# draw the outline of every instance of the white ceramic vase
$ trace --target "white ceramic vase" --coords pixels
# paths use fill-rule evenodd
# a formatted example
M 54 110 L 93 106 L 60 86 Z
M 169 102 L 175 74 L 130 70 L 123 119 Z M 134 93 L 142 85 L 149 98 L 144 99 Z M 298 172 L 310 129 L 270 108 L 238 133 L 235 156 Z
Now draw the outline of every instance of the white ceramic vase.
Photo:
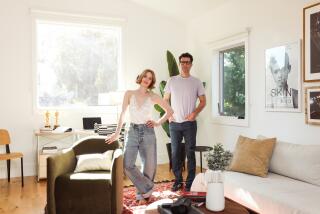
M 212 171 L 210 170 L 207 175 L 205 175 L 207 182 L 207 187 L 206 204 L 206 208 L 209 210 L 218 212 L 224 210 L 225 206 L 224 189 L 223 181 L 221 171 Z

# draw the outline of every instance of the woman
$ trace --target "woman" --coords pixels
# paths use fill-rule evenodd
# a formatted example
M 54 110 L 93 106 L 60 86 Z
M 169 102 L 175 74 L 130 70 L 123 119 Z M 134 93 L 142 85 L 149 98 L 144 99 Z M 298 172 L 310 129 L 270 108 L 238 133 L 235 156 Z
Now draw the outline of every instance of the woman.
M 129 106 L 130 122 L 130 126 L 125 143 L 124 154 L 124 165 L 125 173 L 136 187 L 137 189 L 137 194 L 136 198 L 142 202 L 149 199 L 152 193 L 154 184 L 153 181 L 155 174 L 157 165 L 156 142 L 154 127 L 160 125 L 168 119 L 173 113 L 173 111 L 167 102 L 165 101 L 159 96 L 151 92 L 156 81 L 155 74 L 152 70 L 146 69 L 137 77 L 136 83 L 140 85 L 137 90 L 129 90 L 125 92 L 122 108 L 116 131 L 106 139 L 106 143 L 111 143 L 118 139 L 128 106 Z M 160 119 L 156 121 L 152 120 L 152 113 L 154 104 L 160 105 L 166 112 Z M 142 166 L 141 173 L 135 164 L 138 152 L 142 162 Z

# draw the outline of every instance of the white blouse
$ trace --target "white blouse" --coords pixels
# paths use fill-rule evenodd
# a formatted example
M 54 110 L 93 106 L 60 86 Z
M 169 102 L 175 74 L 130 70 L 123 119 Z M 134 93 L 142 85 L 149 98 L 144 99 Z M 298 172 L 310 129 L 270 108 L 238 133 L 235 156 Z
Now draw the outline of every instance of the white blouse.
M 130 98 L 129 111 L 130 119 L 131 123 L 138 124 L 145 124 L 147 121 L 152 119 L 153 102 L 152 101 L 150 97 L 147 97 L 144 101 L 141 106 L 139 106 L 135 95 L 133 93 L 132 96 Z

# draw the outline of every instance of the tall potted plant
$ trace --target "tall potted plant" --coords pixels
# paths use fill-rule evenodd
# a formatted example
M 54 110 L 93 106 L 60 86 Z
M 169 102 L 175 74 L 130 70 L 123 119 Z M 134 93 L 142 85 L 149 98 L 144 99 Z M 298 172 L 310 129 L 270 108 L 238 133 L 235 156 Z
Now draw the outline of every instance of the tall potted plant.
M 166 55 L 168 68 L 169 74 L 170 77 L 174 76 L 179 75 L 179 71 L 177 63 L 172 53 L 168 50 L 167 49 Z M 162 97 L 164 96 L 164 89 L 166 85 L 166 81 L 162 80 L 159 85 L 159 89 Z M 163 123 L 162 126 L 168 137 L 170 138 L 169 126 L 169 122 L 167 121 Z M 153 107 L 159 112 L 161 117 L 165 114 L 165 111 L 157 104 Z
M 225 205 L 224 192 L 223 181 L 221 172 L 225 170 L 230 163 L 233 154 L 229 151 L 225 151 L 222 144 L 218 143 L 220 144 L 215 144 L 213 149 L 206 156 L 206 158 L 209 170 L 205 174 L 205 179 L 207 183 L 207 187 L 206 206 L 208 210 L 215 211 L 221 211 L 224 209 Z
M 174 76 L 179 75 L 179 71 L 177 63 L 175 58 L 172 53 L 168 50 L 167 49 L 166 56 L 169 74 L 170 77 Z M 167 121 L 162 124 L 162 127 L 169 138 L 170 138 L 169 126 L 169 122 Z M 170 169 L 172 168 L 171 151 L 171 143 L 167 143 L 166 145 L 168 153 L 170 164 Z M 166 85 L 166 81 L 162 80 L 159 85 L 160 92 L 162 97 L 164 96 L 164 89 Z M 162 117 L 165 113 L 165 112 L 160 106 L 156 104 L 154 107 L 160 113 L 160 117 Z M 185 149 L 183 146 L 182 157 L 182 165 L 185 159 Z

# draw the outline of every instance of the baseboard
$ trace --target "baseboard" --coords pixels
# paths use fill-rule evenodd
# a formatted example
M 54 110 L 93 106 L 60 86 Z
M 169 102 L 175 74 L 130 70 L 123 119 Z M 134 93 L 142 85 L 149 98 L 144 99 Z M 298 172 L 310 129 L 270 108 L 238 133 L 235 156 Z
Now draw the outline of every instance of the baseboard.
M 21 177 L 21 174 L 20 161 L 17 160 L 13 161 L 12 159 L 11 164 L 10 177 L 12 178 L 17 177 Z M 36 175 L 36 168 L 35 164 L 28 163 L 24 163 L 24 176 L 32 176 Z M 0 179 L 7 178 L 7 172 L 6 161 L 1 161 L 0 170 Z

